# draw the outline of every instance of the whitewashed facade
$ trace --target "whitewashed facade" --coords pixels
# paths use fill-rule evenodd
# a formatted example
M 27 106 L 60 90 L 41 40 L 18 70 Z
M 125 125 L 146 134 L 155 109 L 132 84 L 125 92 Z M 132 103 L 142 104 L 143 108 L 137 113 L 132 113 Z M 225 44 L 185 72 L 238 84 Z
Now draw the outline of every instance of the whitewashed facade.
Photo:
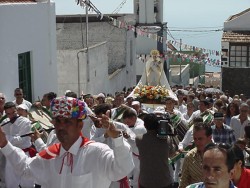
M 16 0 L 16 1 L 9 3 L 0 2 L 0 63 L 1 67 L 0 72 L 0 92 L 4 92 L 7 97 L 7 101 L 14 99 L 13 93 L 15 88 L 19 87 L 23 84 L 30 88 L 30 92 L 24 94 L 27 96 L 33 101 L 38 99 L 38 95 L 41 98 L 44 93 L 51 91 L 58 92 L 57 83 L 56 43 L 55 9 L 55 4 L 51 2 L 24 2 Z M 28 63 L 30 67 L 27 74 L 30 80 L 30 84 L 25 83 L 24 75 L 20 67 L 24 62 Z

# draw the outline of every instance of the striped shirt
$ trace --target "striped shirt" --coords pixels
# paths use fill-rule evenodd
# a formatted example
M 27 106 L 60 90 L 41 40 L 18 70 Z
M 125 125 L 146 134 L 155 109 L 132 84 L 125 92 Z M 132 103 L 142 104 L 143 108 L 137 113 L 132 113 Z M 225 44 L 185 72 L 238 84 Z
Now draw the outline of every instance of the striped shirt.
M 190 150 L 185 157 L 184 160 L 182 168 L 181 176 L 180 180 L 180 184 L 179 188 L 187 188 L 185 187 L 191 184 L 203 181 L 202 170 L 202 156 L 199 152 L 198 154 L 197 148 L 193 148 L 195 149 Z

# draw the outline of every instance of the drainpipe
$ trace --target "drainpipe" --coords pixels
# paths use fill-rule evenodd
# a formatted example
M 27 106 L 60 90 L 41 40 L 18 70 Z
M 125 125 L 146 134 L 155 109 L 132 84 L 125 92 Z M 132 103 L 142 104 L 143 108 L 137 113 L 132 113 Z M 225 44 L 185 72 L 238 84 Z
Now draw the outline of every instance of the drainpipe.
M 90 80 L 89 69 L 89 53 L 88 49 L 89 45 L 88 46 L 89 37 L 88 32 L 89 28 L 88 23 L 88 12 L 89 4 L 89 0 L 86 0 L 85 6 L 86 16 L 86 44 L 87 54 L 86 52 L 87 65 L 86 70 L 87 68 L 87 87 Z M 88 91 L 88 88 L 87 89 Z
M 78 79 L 78 97 L 82 96 L 81 95 L 80 90 L 80 67 L 79 54 L 83 52 L 86 53 L 86 49 L 83 49 L 77 52 L 77 65 Z M 88 72 L 87 70 L 86 72 Z
M 85 3 L 85 12 L 86 16 L 85 14 L 86 22 L 86 48 L 77 52 L 77 57 L 78 79 L 78 96 L 80 96 L 80 66 L 79 57 L 79 53 L 84 52 L 86 53 L 86 79 L 87 81 L 86 86 L 86 90 L 88 90 L 88 84 L 90 80 L 89 71 L 89 59 L 88 42 L 89 38 L 88 33 L 88 12 L 89 4 L 89 0 L 86 0 Z
M 179 79 L 180 85 L 182 85 L 182 59 L 180 55 L 180 68 L 179 66 L 180 70 Z M 182 39 L 180 39 L 180 54 L 182 49 L 181 48 L 182 43 Z

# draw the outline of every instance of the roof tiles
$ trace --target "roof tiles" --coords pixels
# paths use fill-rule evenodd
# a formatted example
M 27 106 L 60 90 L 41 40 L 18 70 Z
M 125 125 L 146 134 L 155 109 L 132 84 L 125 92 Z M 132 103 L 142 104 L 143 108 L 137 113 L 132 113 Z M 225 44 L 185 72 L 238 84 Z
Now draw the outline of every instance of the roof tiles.
M 250 43 L 250 32 L 224 32 L 222 37 L 222 41 L 227 42 L 233 42 L 246 43 Z

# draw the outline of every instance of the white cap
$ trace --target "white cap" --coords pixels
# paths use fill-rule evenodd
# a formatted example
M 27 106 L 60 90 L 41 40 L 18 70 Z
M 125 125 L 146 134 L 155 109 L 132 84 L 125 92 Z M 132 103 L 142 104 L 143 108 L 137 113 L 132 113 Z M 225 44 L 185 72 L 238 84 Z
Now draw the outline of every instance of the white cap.
M 65 95 L 70 92 L 72 91 L 70 90 L 66 90 L 65 93 Z
M 105 98 L 105 95 L 103 93 L 99 93 L 97 96 L 97 98 L 101 98 L 99 97 L 104 98 Z
M 133 101 L 132 103 L 132 107 L 134 105 L 140 105 L 140 102 L 138 101 Z
M 24 110 L 29 111 L 29 110 L 28 106 L 24 104 L 21 104 L 17 106 L 17 109 L 19 109 L 19 108 Z

